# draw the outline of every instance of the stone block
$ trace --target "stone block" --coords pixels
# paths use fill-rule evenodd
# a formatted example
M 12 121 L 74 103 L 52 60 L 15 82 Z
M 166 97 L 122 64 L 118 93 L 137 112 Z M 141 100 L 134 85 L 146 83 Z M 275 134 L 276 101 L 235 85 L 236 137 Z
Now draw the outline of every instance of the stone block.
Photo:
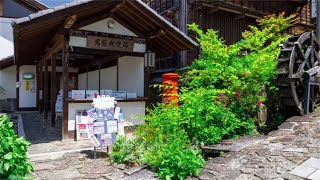
M 301 164 L 301 165 L 313 168 L 320 169 L 320 159 L 311 157 L 312 158 L 310 158 Z
M 317 169 L 305 166 L 300 165 L 300 166 L 297 167 L 290 172 L 291 174 L 301 177 L 306 178 L 316 171 Z
M 308 179 L 313 180 L 320 180 L 320 170 L 318 170 L 316 171 L 309 176 L 308 175 Z

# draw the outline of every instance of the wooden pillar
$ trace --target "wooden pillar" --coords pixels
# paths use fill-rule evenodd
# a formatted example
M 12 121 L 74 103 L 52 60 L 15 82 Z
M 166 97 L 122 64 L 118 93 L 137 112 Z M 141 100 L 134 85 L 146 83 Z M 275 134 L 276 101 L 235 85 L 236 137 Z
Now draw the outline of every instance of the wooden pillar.
M 20 75 L 19 68 L 21 66 L 17 65 L 16 68 L 16 82 L 19 82 L 19 87 L 16 87 L 16 109 L 18 112 L 19 108 L 19 92 L 21 85 L 20 79 L 19 76 L 20 78 L 19 73 Z
M 48 109 L 49 103 L 49 95 L 48 80 L 49 80 L 48 77 L 48 60 L 44 60 L 44 119 L 47 120 L 48 118 L 48 110 L 49 108 Z
M 63 113 L 62 132 L 63 132 L 62 137 L 64 139 L 68 139 L 68 104 L 66 101 L 66 100 L 68 96 L 68 86 L 69 74 L 68 70 L 69 62 L 69 42 L 65 35 L 65 38 L 63 48 L 63 54 L 62 52 L 63 57 L 62 61 L 63 69 L 63 76 L 62 74 L 63 80 Z
M 3 16 L 4 13 L 3 10 L 4 12 L 3 8 L 4 10 L 3 5 L 3 0 L 0 0 L 0 17 Z
M 88 66 L 86 69 L 86 90 L 88 90 L 88 83 L 89 79 L 88 72 Z
M 39 111 L 39 103 L 40 105 L 39 100 L 40 102 L 39 95 L 39 89 L 40 91 L 39 84 L 39 79 L 40 73 L 39 62 L 36 67 L 36 106 Z
M 99 63 L 99 69 L 98 74 L 99 72 L 98 76 L 99 86 L 98 85 L 99 92 L 100 94 L 101 86 L 101 66 Z
M 55 125 L 55 107 L 57 95 L 56 80 L 56 55 L 54 52 L 51 57 L 51 126 L 54 127 Z
M 43 112 L 44 98 L 43 94 L 44 96 L 43 89 L 44 91 L 43 84 L 43 63 L 42 60 L 39 64 L 39 85 L 38 83 L 39 89 L 39 111 L 41 115 Z

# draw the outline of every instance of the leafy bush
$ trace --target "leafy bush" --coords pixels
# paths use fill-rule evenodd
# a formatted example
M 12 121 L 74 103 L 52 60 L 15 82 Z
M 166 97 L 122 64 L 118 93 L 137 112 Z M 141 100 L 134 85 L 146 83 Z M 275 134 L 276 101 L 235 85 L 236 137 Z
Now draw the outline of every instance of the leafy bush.
M 144 152 L 143 151 L 145 150 L 143 145 L 142 142 L 139 142 L 138 139 L 127 139 L 123 136 L 118 136 L 117 139 L 116 143 L 114 144 L 112 148 L 112 152 L 110 154 L 112 158 L 112 161 L 118 163 L 134 163 L 136 162 L 140 164 L 144 164 L 143 159 Z
M 294 16 L 285 17 L 281 14 L 279 17 L 271 16 L 259 21 L 260 30 L 258 27 L 250 26 L 250 31 L 243 32 L 243 40 L 229 46 L 225 45 L 223 40 L 218 37 L 218 32 L 210 29 L 205 33 L 195 24 L 189 25 L 190 29 L 196 32 L 202 49 L 201 55 L 181 76 L 179 99 L 180 108 L 170 105 L 156 104 L 145 117 L 147 123 L 139 127 L 136 132 L 137 138 L 135 142 L 139 142 L 141 146 L 132 146 L 130 140 L 120 138 L 113 149 L 112 160 L 120 162 L 127 162 L 133 160 L 128 157 L 143 149 L 143 155 L 132 157 L 139 161 L 148 164 L 155 170 L 160 178 L 167 179 L 183 179 L 188 176 L 197 176 L 204 165 L 204 161 L 197 147 L 203 144 L 214 144 L 224 139 L 235 138 L 241 135 L 256 133 L 255 121 L 259 107 L 266 99 L 262 92 L 266 90 L 266 86 L 272 86 L 271 82 L 276 73 L 276 58 L 280 52 L 278 46 L 289 37 L 282 32 L 289 28 L 294 20 Z
M 19 138 L 16 134 L 13 129 L 13 124 L 8 121 L 8 116 L 0 115 L 0 172 L 0 179 L 21 179 L 32 172 L 33 168 L 31 164 L 27 162 L 27 149 L 30 143 L 26 141 L 23 137 Z

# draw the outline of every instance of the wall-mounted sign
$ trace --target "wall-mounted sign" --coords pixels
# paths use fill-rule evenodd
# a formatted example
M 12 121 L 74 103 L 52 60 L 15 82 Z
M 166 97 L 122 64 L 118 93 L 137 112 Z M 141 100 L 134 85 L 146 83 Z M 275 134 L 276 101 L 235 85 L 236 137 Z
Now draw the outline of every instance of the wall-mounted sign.
M 152 52 L 149 51 L 145 53 L 145 66 L 148 67 L 155 67 L 155 57 L 156 59 L 155 54 L 156 53 Z
M 124 39 L 114 38 L 95 36 L 88 36 L 87 39 L 87 47 L 90 48 L 96 49 L 113 50 L 120 51 L 131 52 L 133 51 L 134 43 L 134 41 L 129 39 Z
M 23 76 L 23 80 L 33 80 L 34 78 L 34 74 L 30 73 L 24 73 Z
M 311 0 L 311 18 L 316 18 L 317 16 L 317 0 Z

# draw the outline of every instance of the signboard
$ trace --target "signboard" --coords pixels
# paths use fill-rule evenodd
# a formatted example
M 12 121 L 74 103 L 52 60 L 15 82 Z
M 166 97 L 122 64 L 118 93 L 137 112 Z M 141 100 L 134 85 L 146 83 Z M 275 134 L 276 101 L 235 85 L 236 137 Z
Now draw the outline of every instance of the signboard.
M 111 38 L 107 37 L 93 36 L 88 36 L 87 39 L 87 47 L 90 48 L 97 49 L 112 50 L 119 51 L 132 52 L 133 50 L 134 45 L 134 41 L 129 39 Z
M 317 16 L 317 1 L 319 0 L 311 0 L 311 18 L 316 18 Z

